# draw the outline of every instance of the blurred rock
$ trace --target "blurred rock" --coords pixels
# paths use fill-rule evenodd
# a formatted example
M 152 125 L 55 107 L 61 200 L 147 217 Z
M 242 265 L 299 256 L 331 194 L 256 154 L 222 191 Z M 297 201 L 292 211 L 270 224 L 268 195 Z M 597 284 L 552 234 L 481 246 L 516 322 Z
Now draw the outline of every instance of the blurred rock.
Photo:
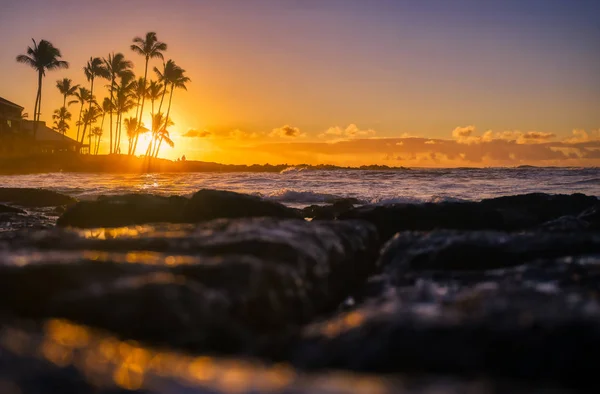
M 27 188 L 0 188 L 0 202 L 8 203 L 24 207 L 45 207 L 74 204 L 78 201 L 73 198 L 50 190 Z

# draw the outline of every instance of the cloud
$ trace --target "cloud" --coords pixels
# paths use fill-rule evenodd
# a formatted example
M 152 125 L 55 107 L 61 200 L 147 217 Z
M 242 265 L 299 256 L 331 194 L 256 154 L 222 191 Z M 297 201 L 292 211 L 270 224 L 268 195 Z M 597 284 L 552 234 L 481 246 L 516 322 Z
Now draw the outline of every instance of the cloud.
M 458 139 L 465 138 L 470 136 L 474 133 L 476 129 L 475 126 L 471 125 L 470 126 L 462 127 L 457 127 L 453 130 L 452 135 L 454 138 Z
M 285 125 L 281 127 L 273 129 L 269 136 L 274 137 L 291 138 L 304 137 L 307 135 L 306 134 L 301 133 L 299 128 L 290 126 L 291 125 Z
M 434 140 L 428 140 L 424 142 L 424 144 L 431 145 L 435 145 L 436 143 L 436 141 Z
M 373 136 L 376 134 L 376 131 L 371 129 L 362 130 L 355 124 L 349 124 L 346 128 L 342 128 L 338 126 L 333 126 L 329 128 L 323 133 L 318 136 L 321 138 L 330 137 L 328 136 L 338 137 L 342 139 L 350 139 L 363 138 Z
M 235 139 L 252 139 L 256 138 L 260 135 L 259 134 L 255 132 L 248 132 L 238 129 L 234 129 L 236 130 L 233 130 L 228 133 L 228 137 Z
M 203 138 L 208 137 L 212 135 L 212 133 L 206 130 L 199 130 L 191 129 L 186 132 L 187 133 L 182 134 L 182 137 L 191 138 Z
M 536 144 L 546 142 L 556 138 L 556 134 L 547 132 L 532 131 L 524 132 L 518 130 L 497 132 L 490 130 L 487 131 L 481 135 L 475 135 L 476 127 L 471 125 L 472 126 L 458 127 L 453 130 L 452 133 L 453 138 L 460 144 L 479 144 L 499 140 L 513 142 L 520 144 Z
M 600 129 L 590 131 L 589 133 L 584 130 L 578 129 L 572 130 L 572 137 L 564 140 L 564 142 L 569 143 L 581 143 L 595 141 L 600 141 Z

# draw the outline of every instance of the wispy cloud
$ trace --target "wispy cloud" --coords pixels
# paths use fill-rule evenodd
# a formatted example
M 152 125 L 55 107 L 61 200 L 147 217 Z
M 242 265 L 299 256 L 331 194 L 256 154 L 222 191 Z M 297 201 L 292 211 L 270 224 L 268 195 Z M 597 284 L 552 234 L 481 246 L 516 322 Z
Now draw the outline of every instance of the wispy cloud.
M 206 130 L 199 130 L 191 129 L 186 132 L 187 133 L 182 134 L 182 137 L 191 138 L 204 138 L 208 137 L 212 135 L 212 133 Z
M 290 126 L 291 125 L 284 125 L 284 126 L 277 128 L 273 129 L 269 136 L 274 137 L 293 138 L 304 137 L 307 135 L 302 133 L 301 133 L 299 128 Z
M 371 129 L 362 130 L 355 124 L 351 124 L 344 128 L 337 126 L 333 126 L 329 128 L 324 132 L 318 135 L 319 138 L 334 137 L 337 139 L 350 139 L 363 138 L 373 136 L 376 134 L 376 131 Z

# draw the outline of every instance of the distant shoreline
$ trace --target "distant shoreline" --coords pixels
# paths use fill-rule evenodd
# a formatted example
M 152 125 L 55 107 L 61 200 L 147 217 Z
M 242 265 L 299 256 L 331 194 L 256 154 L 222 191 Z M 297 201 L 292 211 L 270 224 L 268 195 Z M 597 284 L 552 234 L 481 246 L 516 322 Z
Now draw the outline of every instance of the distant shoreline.
M 325 164 L 316 165 L 300 164 L 266 164 L 240 165 L 188 160 L 189 161 L 174 161 L 157 158 L 135 157 L 124 155 L 107 155 L 49 154 L 23 157 L 0 158 L 0 175 L 19 175 L 66 172 L 81 173 L 177 173 L 216 172 L 235 173 L 233 172 L 278 173 L 283 171 L 350 170 L 377 171 L 409 171 L 419 169 L 439 169 L 437 168 L 421 168 L 393 167 L 382 165 L 367 165 L 356 167 Z M 513 169 L 582 168 L 579 167 L 544 166 L 521 165 L 512 167 L 468 167 L 446 168 L 451 169 L 476 170 L 500 168 Z

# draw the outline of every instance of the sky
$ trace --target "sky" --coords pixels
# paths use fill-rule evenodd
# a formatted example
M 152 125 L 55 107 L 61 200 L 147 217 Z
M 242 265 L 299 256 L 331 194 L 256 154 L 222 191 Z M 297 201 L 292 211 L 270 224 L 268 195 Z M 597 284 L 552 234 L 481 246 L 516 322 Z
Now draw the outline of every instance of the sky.
M 312 164 L 418 166 L 575 165 L 600 166 L 600 0 L 169 0 L 103 0 L 3 0 L 0 15 L 0 96 L 24 106 L 31 115 L 37 86 L 35 72 L 14 59 L 25 51 L 32 38 L 49 40 L 61 51 L 71 68 L 47 73 L 44 84 L 41 118 L 50 124 L 52 112 L 63 104 L 55 81 L 67 77 L 88 87 L 82 69 L 90 56 L 106 57 L 112 51 L 123 53 L 136 64 L 135 73 L 143 74 L 143 58 L 128 50 L 133 38 L 152 30 L 169 46 L 165 55 L 184 68 L 192 81 L 187 89 L 174 92 L 171 133 L 176 148 L 163 147 L 161 156 L 173 159 L 185 154 L 187 159 L 242 164 Z M 107 124 L 101 151 L 107 150 Z M 97 94 L 100 99 L 108 94 L 103 86 Z M 76 118 L 79 110 L 75 104 L 69 108 Z M 74 136 L 77 128 L 72 126 L 69 135 Z M 150 113 L 143 116 L 149 125 Z M 162 65 L 158 59 L 150 67 Z

